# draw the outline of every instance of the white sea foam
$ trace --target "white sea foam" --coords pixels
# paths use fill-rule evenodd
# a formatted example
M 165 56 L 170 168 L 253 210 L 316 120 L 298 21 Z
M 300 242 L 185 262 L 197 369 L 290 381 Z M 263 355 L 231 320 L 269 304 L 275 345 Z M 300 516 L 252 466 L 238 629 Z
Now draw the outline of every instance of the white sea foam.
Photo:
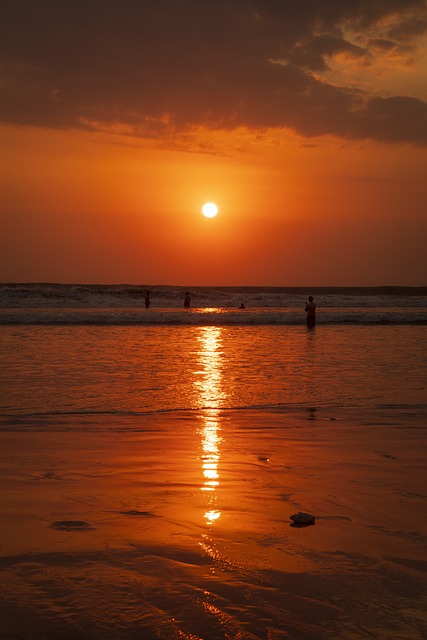
M 347 288 L 231 287 L 196 287 L 191 289 L 192 301 L 190 311 L 183 309 L 184 287 L 150 286 L 151 308 L 147 311 L 144 306 L 145 286 L 114 285 L 0 285 L 0 324 L 87 324 L 202 325 L 215 324 L 219 326 L 238 325 L 300 324 L 305 318 L 304 307 L 307 296 L 312 293 L 318 306 L 318 322 L 324 324 L 338 323 L 357 324 L 427 324 L 427 288 L 390 287 L 370 288 Z M 243 311 L 237 308 L 243 303 L 246 307 Z

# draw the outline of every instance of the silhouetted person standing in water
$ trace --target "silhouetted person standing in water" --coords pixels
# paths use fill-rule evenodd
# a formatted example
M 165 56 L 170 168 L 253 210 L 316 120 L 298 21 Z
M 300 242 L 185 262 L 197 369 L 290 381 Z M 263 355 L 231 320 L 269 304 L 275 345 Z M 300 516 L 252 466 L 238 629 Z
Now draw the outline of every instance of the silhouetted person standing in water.
M 151 302 L 149 296 L 149 292 L 148 289 L 145 293 L 145 308 L 149 309 Z
M 186 308 L 190 308 L 191 298 L 189 293 L 188 290 L 185 294 L 184 301 L 184 307 Z
M 313 296 L 309 296 L 305 307 L 305 311 L 307 314 L 307 327 L 312 328 L 315 326 L 316 322 L 316 305 L 313 300 Z

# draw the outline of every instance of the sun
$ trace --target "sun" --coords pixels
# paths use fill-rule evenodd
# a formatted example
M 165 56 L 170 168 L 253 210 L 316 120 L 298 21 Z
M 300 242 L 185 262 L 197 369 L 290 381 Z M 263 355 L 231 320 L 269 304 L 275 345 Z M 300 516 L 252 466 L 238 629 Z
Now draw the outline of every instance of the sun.
M 208 218 L 212 218 L 216 216 L 218 212 L 218 208 L 216 204 L 212 202 L 206 202 L 202 207 L 202 212 L 204 216 Z

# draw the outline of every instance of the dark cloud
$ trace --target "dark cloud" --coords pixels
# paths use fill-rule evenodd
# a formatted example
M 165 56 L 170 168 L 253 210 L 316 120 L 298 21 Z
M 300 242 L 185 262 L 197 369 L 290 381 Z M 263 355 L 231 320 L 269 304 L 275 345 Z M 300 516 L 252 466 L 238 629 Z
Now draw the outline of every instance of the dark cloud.
M 427 30 L 427 20 L 425 17 L 417 15 L 413 15 L 408 18 L 398 23 L 388 30 L 389 37 L 403 41 L 412 39 L 414 37 L 424 34 Z
M 380 49 L 386 51 L 390 51 L 394 50 L 398 46 L 395 41 L 389 39 L 381 38 L 373 38 L 369 40 L 369 46 L 375 48 Z
M 362 58 L 366 57 L 366 50 L 347 41 L 343 38 L 330 34 L 310 37 L 307 42 L 299 43 L 293 47 L 288 59 L 289 63 L 306 69 L 310 71 L 323 70 L 328 67 L 326 60 L 328 57 L 344 53 L 355 58 Z
M 406 47 L 426 26 L 426 0 L 302 0 L 297 3 L 280 0 L 216 0 L 215 4 L 195 0 L 113 0 L 60 3 L 55 0 L 5 0 L 0 11 L 0 119 L 7 122 L 56 127 L 113 126 L 124 127 L 138 135 L 157 136 L 199 125 L 230 129 L 240 126 L 290 128 L 305 136 L 329 134 L 358 139 L 369 137 L 379 140 L 427 144 L 427 104 L 413 97 L 398 96 L 383 98 L 368 95 L 357 88 L 334 86 L 320 79 L 319 73 L 325 70 L 331 57 L 344 54 L 355 59 L 368 60 L 375 49 L 387 50 L 404 43 Z M 347 40 L 345 27 L 351 27 L 356 34 L 376 30 L 376 35 L 365 48 Z

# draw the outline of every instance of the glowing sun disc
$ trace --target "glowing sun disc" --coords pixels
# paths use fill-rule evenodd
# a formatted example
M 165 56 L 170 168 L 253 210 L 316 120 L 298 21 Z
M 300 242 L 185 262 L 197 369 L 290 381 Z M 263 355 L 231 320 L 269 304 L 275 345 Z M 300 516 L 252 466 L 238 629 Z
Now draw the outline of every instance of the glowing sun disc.
M 216 204 L 211 202 L 210 202 L 203 204 L 202 211 L 203 215 L 208 218 L 211 218 L 216 216 L 218 212 L 218 208 Z

